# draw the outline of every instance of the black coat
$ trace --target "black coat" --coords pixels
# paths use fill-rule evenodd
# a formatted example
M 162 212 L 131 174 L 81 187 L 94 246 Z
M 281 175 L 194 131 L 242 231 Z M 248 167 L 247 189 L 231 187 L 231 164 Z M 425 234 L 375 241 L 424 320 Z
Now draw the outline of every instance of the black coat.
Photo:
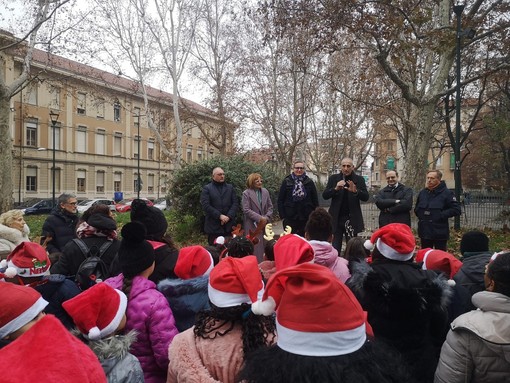
M 317 192 L 314 181 L 307 176 L 303 181 L 303 185 L 306 192 L 306 197 L 300 201 L 293 201 L 292 195 L 294 188 L 294 181 L 291 175 L 285 177 L 279 190 L 278 199 L 278 208 L 280 219 L 287 219 L 291 221 L 297 221 L 306 222 L 311 212 L 319 206 Z
M 411 188 L 399 183 L 396 188 L 394 188 L 387 186 L 379 191 L 375 197 L 375 204 L 381 211 L 379 217 L 379 228 L 392 223 L 402 223 L 411 226 L 411 221 L 410 212 L 412 208 L 413 200 L 413 192 Z M 395 202 L 399 199 L 399 203 Z
M 239 201 L 234 188 L 231 184 L 225 183 L 220 183 L 212 181 L 203 188 L 200 199 L 201 204 L 205 214 L 204 231 L 206 234 L 217 235 L 230 236 L 234 224 L 235 224 Z M 220 215 L 227 215 L 231 220 L 225 225 L 221 225 Z
M 50 214 L 46 219 L 43 225 L 42 230 L 41 245 L 47 237 L 51 237 L 52 239 L 47 245 L 47 250 L 49 254 L 62 251 L 66 244 L 72 239 L 76 237 L 75 232 L 76 226 L 78 222 L 78 216 L 65 213 L 61 208 L 57 207 Z
M 444 181 L 441 181 L 440 185 L 436 188 L 432 190 L 424 189 L 419 192 L 414 211 L 419 220 L 418 225 L 418 234 L 420 238 L 432 240 L 447 240 L 449 237 L 449 224 L 448 219 L 461 214 L 461 210 L 460 203 L 455 198 L 453 192 L 448 189 Z
M 329 212 L 332 217 L 333 232 L 337 231 L 337 225 L 344 193 L 348 193 L 349 218 L 356 234 L 364 230 L 364 222 L 360 204 L 360 201 L 368 201 L 369 195 L 364 178 L 354 173 L 352 175 L 352 180 L 356 186 L 357 194 L 348 191 L 343 189 L 335 190 L 337 183 L 344 178 L 342 173 L 330 175 L 325 189 L 322 194 L 324 199 L 331 199 L 332 200 Z

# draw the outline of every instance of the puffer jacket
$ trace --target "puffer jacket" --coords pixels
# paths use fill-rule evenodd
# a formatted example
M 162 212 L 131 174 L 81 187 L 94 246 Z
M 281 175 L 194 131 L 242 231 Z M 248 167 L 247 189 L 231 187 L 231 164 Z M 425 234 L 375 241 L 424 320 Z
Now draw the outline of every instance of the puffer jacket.
M 456 284 L 463 286 L 469 293 L 472 296 L 477 293 L 485 290 L 484 278 L 486 265 L 489 263 L 492 253 L 486 252 L 464 252 L 462 260 L 462 266 L 453 278 Z M 468 305 L 468 310 L 474 310 L 475 308 L 470 299 Z
M 179 333 L 191 328 L 195 323 L 196 319 L 196 314 L 201 311 L 209 309 L 208 285 L 209 277 L 207 275 L 189 279 L 174 279 L 168 278 L 158 283 L 158 290 L 164 294 L 168 301 L 172 310 Z
M 132 281 L 131 290 L 128 297 L 127 316 L 125 331 L 137 330 L 137 340 L 132 344 L 131 353 L 137 357 L 143 369 L 145 382 L 150 383 L 165 382 L 168 365 L 168 348 L 173 339 L 178 332 L 172 312 L 166 299 L 156 288 L 154 282 L 139 276 L 135 276 Z M 117 276 L 108 279 L 104 282 L 121 291 L 124 278 L 122 273 Z
M 7 225 L 0 224 L 0 259 L 6 259 L 9 254 L 14 250 L 14 248 L 22 242 L 30 241 L 29 236 L 30 232 L 29 227 L 25 224 L 22 233 L 20 230 L 6 226 Z
M 43 224 L 41 240 L 41 245 L 49 237 L 53 238 L 47 244 L 47 250 L 49 254 L 62 251 L 65 245 L 72 239 L 76 237 L 75 230 L 79 219 L 76 214 L 69 214 L 60 208 L 54 208 Z
M 108 338 L 95 341 L 89 341 L 88 345 L 97 356 L 107 377 L 108 383 L 143 383 L 144 379 L 143 372 L 140 363 L 136 357 L 129 352 L 130 346 L 136 339 L 136 332 L 132 331 L 124 335 L 116 335 Z
M 340 281 L 345 282 L 350 278 L 350 273 L 348 267 L 348 261 L 344 258 L 338 256 L 338 251 L 333 247 L 331 243 L 324 241 L 310 240 L 309 242 L 313 249 L 315 254 L 314 263 L 328 267 L 335 275 Z
M 510 297 L 502 294 L 487 291 L 483 291 L 473 295 L 472 300 L 477 309 L 462 315 L 452 322 L 450 331 L 442 348 L 439 362 L 435 374 L 435 383 L 481 383 L 510 382 Z

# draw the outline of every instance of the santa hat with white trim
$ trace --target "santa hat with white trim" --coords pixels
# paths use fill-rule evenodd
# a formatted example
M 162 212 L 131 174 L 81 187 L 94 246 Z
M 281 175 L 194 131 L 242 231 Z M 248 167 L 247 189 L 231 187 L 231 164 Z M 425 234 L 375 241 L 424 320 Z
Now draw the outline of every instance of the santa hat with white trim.
M 372 234 L 370 240 L 366 240 L 364 244 L 365 248 L 371 251 L 373 251 L 375 246 L 384 257 L 393 260 L 402 261 L 406 261 L 412 258 L 413 256 L 416 244 L 414 235 L 408 225 L 397 223 L 393 223 L 382 227 Z
M 301 236 L 294 234 L 290 234 L 279 238 L 274 247 L 274 257 L 276 270 L 279 271 L 291 266 L 307 262 L 313 262 L 314 258 L 314 251 L 311 245 Z
M 21 242 L 11 253 L 7 258 L 7 264 L 8 266 L 16 269 L 18 277 L 37 277 L 49 275 L 51 263 L 45 248 L 38 244 L 33 242 Z
M 105 283 L 98 283 L 74 297 L 64 302 L 62 306 L 72 318 L 77 327 L 86 339 L 95 340 L 104 338 L 112 334 L 116 331 L 124 316 L 127 306 L 127 296 L 121 291 L 113 288 Z
M 255 315 L 270 315 L 276 307 L 276 321 L 278 338 L 277 343 L 280 348 L 291 353 L 306 356 L 335 356 L 349 354 L 358 350 L 366 343 L 367 333 L 371 335 L 371 328 L 366 321 L 367 315 L 349 288 L 344 284 L 327 268 L 323 266 L 309 263 L 305 263 L 287 268 L 274 274 L 267 284 L 262 301 L 258 301 L 252 305 L 252 310 Z
M 214 267 L 209 276 L 208 293 L 211 303 L 216 306 L 222 308 L 236 306 L 246 303 L 250 304 L 262 296 L 264 287 L 258 265 L 257 258 L 251 255 L 240 258 L 227 257 L 222 260 Z
M 423 270 L 438 270 L 444 273 L 449 279 L 448 284 L 453 285 L 456 283 L 453 280 L 454 275 L 459 271 L 462 266 L 462 262 L 450 253 L 440 250 L 428 248 L 418 250 L 415 260 L 417 262 L 423 262 L 422 267 Z
M 211 254 L 202 246 L 195 245 L 182 248 L 179 252 L 178 258 L 173 272 L 181 279 L 189 279 L 205 275 L 209 275 L 214 266 L 214 262 Z
M 24 326 L 34 319 L 49 303 L 42 298 L 41 294 L 31 287 L 26 286 L 22 286 L 7 282 L 0 282 L 0 340 Z

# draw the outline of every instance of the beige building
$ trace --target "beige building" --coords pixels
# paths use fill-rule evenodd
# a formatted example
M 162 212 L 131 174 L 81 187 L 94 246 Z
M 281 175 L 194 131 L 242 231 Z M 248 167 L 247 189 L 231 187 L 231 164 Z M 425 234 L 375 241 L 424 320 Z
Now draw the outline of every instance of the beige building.
M 142 95 L 136 82 L 60 57 L 36 49 L 32 64 L 32 82 L 11 100 L 10 123 L 14 149 L 13 153 L 14 201 L 21 202 L 33 197 L 44 198 L 53 196 L 52 169 L 55 161 L 55 193 L 74 192 L 79 199 L 94 198 L 135 197 L 138 168 L 143 184 L 139 195 L 152 199 L 164 196 L 168 190 L 167 181 L 175 167 L 176 155 L 176 134 L 172 109 L 172 95 L 153 88 L 148 89 L 149 106 L 156 130 L 149 129 Z M 183 113 L 182 160 L 188 162 L 202 160 L 219 154 L 218 150 L 203 135 L 221 128 L 221 121 L 217 119 L 212 111 L 190 101 L 182 100 L 185 104 L 182 109 Z M 20 75 L 23 56 L 6 55 L 7 62 L 3 62 L 7 85 Z M 233 146 L 234 124 L 229 122 L 226 154 L 231 153 Z M 53 127 L 52 118 L 57 122 Z

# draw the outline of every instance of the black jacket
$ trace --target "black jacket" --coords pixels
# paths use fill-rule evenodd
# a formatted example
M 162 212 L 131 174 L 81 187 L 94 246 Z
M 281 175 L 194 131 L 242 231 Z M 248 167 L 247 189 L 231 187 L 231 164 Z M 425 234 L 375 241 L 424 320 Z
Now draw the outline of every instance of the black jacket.
M 330 175 L 325 189 L 322 194 L 324 199 L 331 199 L 332 200 L 329 212 L 332 217 L 333 232 L 335 232 L 337 228 L 338 220 L 343 200 L 344 193 L 348 193 L 347 198 L 349 210 L 349 218 L 356 234 L 364 230 L 364 223 L 360 203 L 360 201 L 368 201 L 369 195 L 364 178 L 352 172 L 352 180 L 356 186 L 357 194 L 348 191 L 343 189 L 335 190 L 337 183 L 344 178 L 342 173 Z
M 412 189 L 407 187 L 399 182 L 398 186 L 394 188 L 387 186 L 380 190 L 375 197 L 375 204 L 381 211 L 379 217 L 379 227 L 382 227 L 391 223 L 402 223 L 411 226 L 411 221 L 410 212 L 412 208 L 413 200 L 413 193 Z M 399 199 L 399 203 L 395 202 Z
M 438 240 L 444 240 L 449 238 L 449 225 L 448 218 L 456 216 L 461 214 L 461 208 L 452 191 L 447 188 L 445 182 L 441 181 L 440 185 L 436 188 L 432 190 L 424 189 L 419 192 L 414 211 L 419 220 L 418 225 L 418 234 L 420 238 Z
M 234 188 L 231 184 L 225 183 L 218 183 L 213 181 L 204 187 L 201 194 L 200 201 L 204 211 L 205 216 L 204 231 L 207 234 L 225 235 L 230 236 L 234 224 L 235 224 L 239 201 Z M 231 220 L 225 225 L 221 225 L 220 216 L 222 214 L 228 216 Z
M 76 226 L 78 222 L 78 216 L 65 213 L 60 207 L 55 207 L 45 221 L 42 228 L 41 245 L 47 237 L 51 237 L 52 239 L 47 245 L 47 250 L 49 254 L 62 251 L 65 245 L 72 239 L 76 237 L 75 232 Z
M 313 180 L 307 177 L 302 181 L 306 192 L 306 197 L 300 201 L 293 201 L 292 194 L 294 187 L 294 181 L 291 175 L 289 175 L 283 179 L 278 196 L 278 208 L 280 219 L 288 219 L 292 221 L 307 221 L 310 214 L 313 210 L 319 206 L 317 191 Z

